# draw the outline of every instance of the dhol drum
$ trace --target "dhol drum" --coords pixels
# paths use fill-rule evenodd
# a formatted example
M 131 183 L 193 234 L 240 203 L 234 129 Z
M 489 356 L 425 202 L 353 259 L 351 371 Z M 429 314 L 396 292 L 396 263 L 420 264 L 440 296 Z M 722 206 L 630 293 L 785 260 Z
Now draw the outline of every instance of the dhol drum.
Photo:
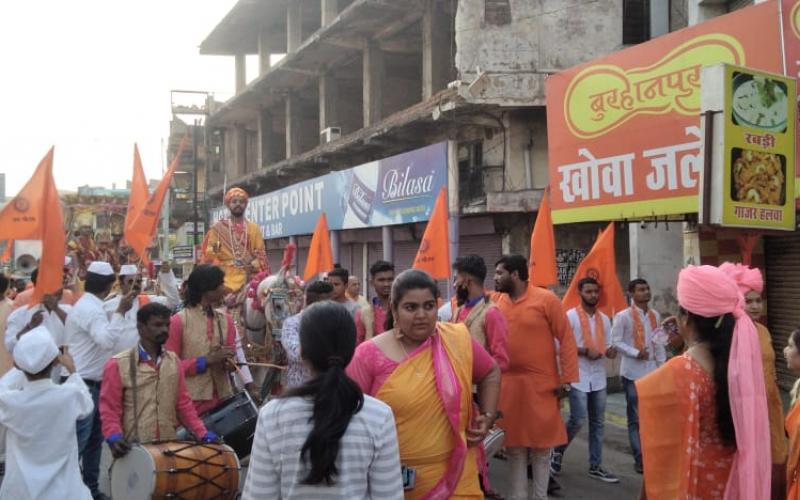
M 483 443 L 487 459 L 491 458 L 495 455 L 502 449 L 504 441 L 505 433 L 502 429 L 496 427 L 491 429 L 484 439 Z
M 253 442 L 258 415 L 258 409 L 247 392 L 243 391 L 220 403 L 217 407 L 203 414 L 201 418 L 207 429 L 216 433 L 228 445 L 233 448 L 239 458 L 244 458 L 250 455 Z M 184 439 L 188 437 L 186 429 L 178 429 L 178 439 Z
M 238 493 L 240 464 L 236 455 L 230 447 L 222 444 L 201 444 L 183 441 L 164 441 L 134 446 L 125 456 L 114 461 L 110 470 L 111 495 L 114 500 L 173 499 L 234 499 Z

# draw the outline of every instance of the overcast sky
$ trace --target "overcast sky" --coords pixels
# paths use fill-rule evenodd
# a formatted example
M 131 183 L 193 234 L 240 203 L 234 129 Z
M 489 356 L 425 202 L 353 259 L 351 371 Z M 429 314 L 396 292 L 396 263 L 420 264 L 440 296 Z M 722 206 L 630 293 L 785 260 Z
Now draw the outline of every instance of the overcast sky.
M 235 0 L 140 0 L 134 3 L 111 0 L 42 0 L 38 1 L 8 0 L 0 4 L 0 59 L 3 68 L 0 86 L 0 172 L 6 172 L 7 196 L 14 196 L 51 145 L 55 145 L 55 177 L 59 190 L 73 190 L 83 185 L 124 187 L 131 175 L 133 143 L 138 142 L 147 178 L 160 178 L 163 164 L 162 145 L 169 131 L 171 89 L 207 90 L 226 100 L 231 95 L 234 85 L 233 57 L 199 56 L 198 45 L 235 4 Z

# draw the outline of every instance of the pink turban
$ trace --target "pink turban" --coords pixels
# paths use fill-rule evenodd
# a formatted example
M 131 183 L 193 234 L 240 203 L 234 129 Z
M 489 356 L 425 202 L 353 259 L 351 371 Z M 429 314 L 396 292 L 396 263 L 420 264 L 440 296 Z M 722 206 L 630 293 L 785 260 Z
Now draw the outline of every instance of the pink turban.
M 227 191 L 224 197 L 224 203 L 226 207 L 235 196 L 242 197 L 246 200 L 249 200 L 249 197 L 246 191 L 241 188 L 237 187 L 233 187 Z
M 736 318 L 728 366 L 728 385 L 730 404 L 735 429 L 737 450 L 726 488 L 725 499 L 754 499 L 769 498 L 770 493 L 771 463 L 770 436 L 761 353 L 755 325 L 743 310 L 744 298 L 735 279 L 719 267 L 707 266 L 689 266 L 680 272 L 677 287 L 678 302 L 686 310 L 705 317 L 714 317 L 730 313 Z
M 734 279 L 742 293 L 746 294 L 752 291 L 762 293 L 764 285 L 763 278 L 761 272 L 758 268 L 753 268 L 740 264 L 726 262 L 719 266 L 719 268 Z

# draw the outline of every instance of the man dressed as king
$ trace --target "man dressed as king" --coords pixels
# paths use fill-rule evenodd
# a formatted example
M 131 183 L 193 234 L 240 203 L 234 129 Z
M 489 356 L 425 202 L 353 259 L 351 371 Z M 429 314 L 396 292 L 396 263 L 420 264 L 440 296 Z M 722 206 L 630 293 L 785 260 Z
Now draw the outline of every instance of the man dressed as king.
M 241 188 L 235 187 L 228 190 L 224 197 L 224 203 L 230 212 L 230 218 L 218 221 L 210 229 L 206 235 L 203 245 L 204 261 L 221 267 L 225 274 L 224 285 L 230 293 L 238 295 L 251 276 L 262 271 L 269 273 L 269 266 L 266 256 L 264 241 L 260 227 L 255 223 L 246 219 L 244 215 L 249 199 L 248 194 Z

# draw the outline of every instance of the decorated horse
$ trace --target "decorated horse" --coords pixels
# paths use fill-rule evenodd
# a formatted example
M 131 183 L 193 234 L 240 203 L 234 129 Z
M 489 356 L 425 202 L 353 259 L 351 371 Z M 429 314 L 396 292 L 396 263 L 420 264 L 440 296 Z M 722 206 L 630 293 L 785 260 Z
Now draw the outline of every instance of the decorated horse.
M 262 400 L 266 401 L 270 395 L 278 393 L 282 385 L 282 369 L 269 366 L 258 366 L 263 364 L 285 367 L 287 363 L 286 356 L 280 340 L 283 323 L 286 318 L 299 312 L 303 304 L 303 281 L 292 273 L 296 248 L 295 244 L 289 244 L 285 250 L 281 266 L 276 274 L 268 276 L 264 273 L 260 273 L 249 283 L 242 317 L 245 334 L 244 350 L 249 363 L 255 384 L 260 387 Z

